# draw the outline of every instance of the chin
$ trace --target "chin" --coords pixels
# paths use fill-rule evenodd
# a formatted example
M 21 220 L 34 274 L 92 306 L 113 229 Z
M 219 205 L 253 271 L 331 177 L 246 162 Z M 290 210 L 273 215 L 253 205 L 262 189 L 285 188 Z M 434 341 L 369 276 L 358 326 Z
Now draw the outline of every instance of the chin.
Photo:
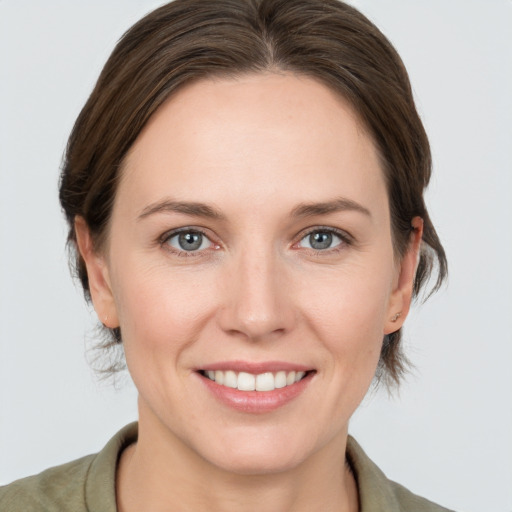
M 277 454 L 260 454 L 256 456 L 243 454 L 224 456 L 215 461 L 210 461 L 217 467 L 229 473 L 241 475 L 267 475 L 280 473 L 289 471 L 299 466 L 303 459 L 295 454 L 275 455 Z
M 274 432 L 265 434 L 260 431 L 253 435 L 247 432 L 240 436 L 230 436 L 226 439 L 219 439 L 213 451 L 211 447 L 202 454 L 212 464 L 225 471 L 236 474 L 245 475 L 258 475 L 273 474 L 292 470 L 298 466 L 314 452 L 314 446 L 302 439 L 291 437 L 288 432 L 278 434 Z

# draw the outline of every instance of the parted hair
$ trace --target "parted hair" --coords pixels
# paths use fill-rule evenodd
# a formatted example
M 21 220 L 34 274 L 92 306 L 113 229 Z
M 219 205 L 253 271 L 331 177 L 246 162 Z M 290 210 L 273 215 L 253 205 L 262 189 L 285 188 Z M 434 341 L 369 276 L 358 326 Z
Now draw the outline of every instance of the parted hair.
M 337 0 L 176 0 L 146 15 L 122 36 L 105 65 L 91 94 L 76 121 L 68 141 L 60 179 L 60 199 L 69 227 L 68 241 L 72 263 L 88 300 L 90 296 L 86 266 L 76 247 L 75 217 L 83 217 L 90 231 L 97 251 L 104 245 L 124 159 L 148 120 L 167 99 L 180 88 L 200 79 L 214 76 L 235 78 L 244 74 L 266 72 L 289 72 L 317 79 L 349 102 L 376 146 L 385 178 L 389 200 L 393 241 L 396 257 L 400 258 L 406 251 L 411 235 L 411 220 L 416 216 L 423 218 L 424 228 L 419 263 L 414 284 L 414 296 L 428 295 L 440 287 L 447 273 L 446 256 L 429 216 L 424 200 L 424 192 L 430 180 L 432 163 L 428 139 L 415 106 L 407 72 L 396 50 L 375 25 L 356 9 Z M 390 384 L 399 382 L 407 367 L 399 330 L 384 338 L 376 378 Z M 121 329 L 106 330 L 105 349 L 122 343 Z M 431 282 L 430 293 L 423 290 Z

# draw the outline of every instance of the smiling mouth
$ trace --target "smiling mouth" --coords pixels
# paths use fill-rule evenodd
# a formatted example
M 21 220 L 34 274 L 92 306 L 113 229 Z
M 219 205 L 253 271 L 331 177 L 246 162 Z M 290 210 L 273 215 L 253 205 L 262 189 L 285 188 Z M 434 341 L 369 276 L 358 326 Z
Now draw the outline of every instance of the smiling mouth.
M 271 391 L 288 387 L 300 381 L 313 371 L 288 371 L 266 372 L 258 374 L 253 374 L 245 372 L 236 372 L 232 370 L 223 371 L 221 370 L 200 370 L 199 373 L 204 377 L 214 382 L 219 385 L 242 391 Z

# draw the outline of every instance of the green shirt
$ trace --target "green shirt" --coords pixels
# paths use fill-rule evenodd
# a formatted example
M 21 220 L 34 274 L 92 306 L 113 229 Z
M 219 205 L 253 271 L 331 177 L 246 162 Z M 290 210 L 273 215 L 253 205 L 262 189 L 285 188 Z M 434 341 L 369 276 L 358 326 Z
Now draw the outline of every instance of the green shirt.
M 116 466 L 122 449 L 137 440 L 137 423 L 132 423 L 116 434 L 98 454 L 90 455 L 69 463 L 46 470 L 37 475 L 18 480 L 6 486 L 0 487 L 0 512 L 116 512 L 115 483 Z M 416 496 L 400 485 L 390 481 L 366 455 L 362 449 L 353 438 L 349 437 L 347 447 L 347 456 L 357 481 L 361 512 L 442 512 L 447 510 L 423 498 Z

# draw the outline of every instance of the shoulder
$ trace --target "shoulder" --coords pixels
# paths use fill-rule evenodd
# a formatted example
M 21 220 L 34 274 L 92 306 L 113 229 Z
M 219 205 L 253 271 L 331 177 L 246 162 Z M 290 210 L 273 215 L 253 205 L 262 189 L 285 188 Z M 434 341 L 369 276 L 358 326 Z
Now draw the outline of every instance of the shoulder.
M 411 511 L 418 512 L 454 512 L 413 493 L 398 483 L 394 482 L 388 480 L 390 487 L 395 498 L 400 507 L 400 511 L 407 512 Z
M 39 474 L 18 480 L 6 486 L 0 487 L 0 511 L 5 512 L 67 512 L 86 512 L 90 510 L 97 512 L 112 512 L 116 510 L 115 487 L 115 477 L 118 458 L 123 449 L 137 439 L 137 423 L 128 425 L 118 432 L 105 446 L 99 453 L 86 456 L 72 462 L 48 469 Z
M 398 512 L 450 512 L 449 510 L 411 492 L 401 485 L 389 480 L 385 475 L 371 460 L 355 440 L 349 436 L 347 447 L 347 458 L 356 478 L 359 494 L 361 512 L 383 512 L 392 510 Z
M 72 510 L 77 511 L 86 510 L 84 492 L 86 477 L 95 456 L 90 455 L 69 463 L 48 469 L 39 474 L 18 480 L 6 486 L 0 487 L 0 509 L 4 512 L 35 511 Z

